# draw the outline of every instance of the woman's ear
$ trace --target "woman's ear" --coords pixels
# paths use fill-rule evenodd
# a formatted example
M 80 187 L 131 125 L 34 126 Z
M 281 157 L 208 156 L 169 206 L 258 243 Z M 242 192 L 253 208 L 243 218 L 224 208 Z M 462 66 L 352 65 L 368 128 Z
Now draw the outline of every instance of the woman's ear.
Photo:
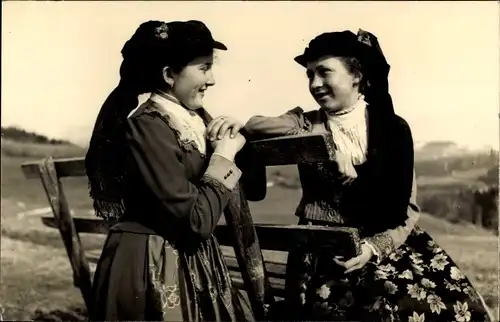
M 174 84 L 174 79 L 171 67 L 165 66 L 162 71 L 163 77 L 163 78 L 165 82 L 169 88 L 172 88 Z
M 362 77 L 360 76 L 355 76 L 353 80 L 353 86 L 355 87 L 359 87 L 361 82 Z

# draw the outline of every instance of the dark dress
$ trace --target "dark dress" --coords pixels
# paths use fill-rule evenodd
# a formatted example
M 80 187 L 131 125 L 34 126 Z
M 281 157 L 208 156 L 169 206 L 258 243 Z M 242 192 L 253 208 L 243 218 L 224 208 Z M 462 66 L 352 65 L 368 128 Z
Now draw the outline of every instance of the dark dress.
M 342 185 L 337 165 L 332 162 L 298 165 L 303 195 L 296 212 L 300 224 L 329 225 L 344 225 L 358 228 L 363 241 L 372 246 L 377 256 L 361 269 L 347 274 L 332 260 L 335 254 L 329 253 L 305 253 L 299 249 L 289 252 L 287 267 L 286 288 L 288 310 L 282 318 L 295 320 L 382 321 L 491 321 L 485 304 L 470 282 L 446 253 L 430 236 L 416 225 L 420 212 L 416 204 L 416 180 L 411 178 L 413 165 L 413 145 L 409 128 L 404 120 L 394 115 L 393 132 L 388 132 L 388 123 L 380 122 L 368 112 L 368 154 L 366 162 L 356 167 L 358 176 L 352 185 Z M 295 134 L 306 132 L 329 133 L 326 115 L 321 109 L 305 113 L 299 108 L 278 117 L 257 116 L 250 119 L 244 128 L 248 136 L 265 137 Z M 391 208 L 400 211 L 405 204 L 406 219 L 400 223 L 392 223 L 384 217 L 390 215 Z M 409 182 L 403 180 L 397 181 L 402 177 L 410 178 Z
M 90 310 L 91 320 L 208 321 L 253 321 L 251 311 L 239 292 L 232 285 L 228 270 L 216 239 L 212 234 L 231 196 L 237 193 L 241 172 L 234 163 L 207 150 L 206 156 L 200 153 L 192 142 L 179 140 L 178 132 L 174 130 L 164 109 L 150 99 L 128 118 L 126 137 L 130 152 L 125 162 L 127 166 L 125 203 L 126 212 L 120 223 L 112 227 L 105 244 L 97 268 L 93 283 L 94 305 Z

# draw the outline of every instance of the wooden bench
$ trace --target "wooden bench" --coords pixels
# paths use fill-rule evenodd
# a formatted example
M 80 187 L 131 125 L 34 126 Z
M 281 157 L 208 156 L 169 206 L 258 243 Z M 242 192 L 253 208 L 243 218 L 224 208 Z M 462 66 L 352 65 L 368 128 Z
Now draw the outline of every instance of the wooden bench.
M 22 164 L 22 169 L 26 178 L 37 178 L 41 180 L 53 213 L 53 217 L 43 217 L 42 221 L 46 226 L 58 229 L 64 244 L 72 268 L 74 285 L 79 288 L 88 309 L 90 302 L 92 274 L 89 263 L 96 260 L 98 255 L 91 258 L 88 253 L 84 253 L 79 233 L 100 234 L 106 235 L 114 222 L 98 219 L 72 217 L 60 178 L 66 177 L 85 176 L 84 158 L 54 159 L 50 157 L 37 162 L 29 162 Z M 264 253 L 264 264 L 270 286 L 274 297 L 284 298 L 284 285 L 286 266 L 286 254 L 293 247 L 300 245 L 313 249 L 323 248 L 330 249 L 346 249 L 346 243 L 352 241 L 344 228 L 332 228 L 313 226 L 255 224 L 255 229 L 260 247 L 264 251 L 280 251 L 284 253 L 280 260 L 270 260 Z M 330 160 L 332 157 L 326 147 L 326 138 L 319 135 L 293 136 L 254 142 L 253 146 L 261 161 L 268 165 L 275 165 L 294 164 L 306 161 L 310 162 Z M 247 290 L 240 264 L 234 254 L 225 252 L 224 256 L 234 284 L 240 289 Z M 227 225 L 219 225 L 215 232 L 220 245 L 235 247 L 234 234 Z M 289 145 L 285 152 L 279 152 L 283 144 Z M 352 245 L 351 250 L 359 245 Z M 331 238 L 334 233 L 336 238 Z

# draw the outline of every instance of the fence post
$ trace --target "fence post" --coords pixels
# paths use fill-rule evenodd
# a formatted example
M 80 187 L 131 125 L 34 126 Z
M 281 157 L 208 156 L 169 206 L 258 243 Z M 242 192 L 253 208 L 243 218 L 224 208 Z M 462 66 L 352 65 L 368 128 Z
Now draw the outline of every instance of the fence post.
M 234 193 L 227 206 L 224 213 L 227 224 L 231 231 L 234 243 L 233 247 L 237 261 L 239 265 L 242 277 L 250 302 L 253 312 L 257 321 L 261 321 L 265 320 L 268 306 L 274 302 L 274 298 L 271 287 L 264 264 L 263 256 L 248 204 L 242 188 L 238 187 L 239 191 Z
M 62 185 L 57 174 L 53 158 L 49 157 L 39 163 L 39 174 L 55 219 L 58 228 L 70 261 L 73 272 L 74 285 L 80 288 L 86 306 L 88 311 L 90 310 L 91 280 L 89 265 L 82 248 L 81 242 L 70 213 L 67 200 L 64 193 Z

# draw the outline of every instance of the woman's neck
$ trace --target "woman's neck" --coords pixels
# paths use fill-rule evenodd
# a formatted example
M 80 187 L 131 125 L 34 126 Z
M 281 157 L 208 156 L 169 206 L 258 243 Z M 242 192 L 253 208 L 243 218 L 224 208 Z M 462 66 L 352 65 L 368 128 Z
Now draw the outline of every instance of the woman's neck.
M 342 115 L 347 114 L 351 112 L 360 104 L 357 103 L 361 100 L 364 100 L 364 96 L 357 92 L 352 95 L 351 95 L 342 108 L 336 111 L 332 111 L 332 112 L 327 114 L 334 115 Z
M 157 89 L 155 92 L 158 95 L 163 97 L 164 98 L 177 104 L 183 106 L 183 105 L 180 100 L 179 100 L 172 94 L 168 91 L 165 91 Z

